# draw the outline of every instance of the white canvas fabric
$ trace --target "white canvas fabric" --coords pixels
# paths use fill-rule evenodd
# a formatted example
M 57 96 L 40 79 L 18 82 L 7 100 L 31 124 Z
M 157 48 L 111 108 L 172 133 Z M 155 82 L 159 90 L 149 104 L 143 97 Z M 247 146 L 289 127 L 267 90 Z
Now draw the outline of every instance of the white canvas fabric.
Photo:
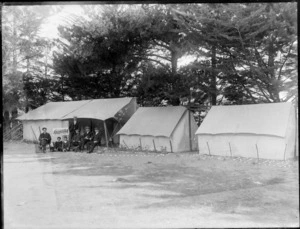
M 269 104 L 238 105 L 224 106 L 213 106 L 203 122 L 200 126 L 196 133 L 197 134 L 207 134 L 236 133 L 243 133 L 262 134 L 273 135 L 277 136 L 284 137 L 286 133 L 286 128 L 288 124 L 288 119 L 292 105 L 291 103 L 271 103 Z
M 127 121 L 137 109 L 136 98 L 119 98 L 117 99 L 107 99 L 87 100 L 79 101 L 57 102 L 50 102 L 17 118 L 17 119 L 22 121 L 23 125 L 23 139 L 32 141 L 36 140 L 32 132 L 31 127 L 32 127 L 37 138 L 40 135 L 39 128 L 47 127 L 48 131 L 50 134 L 54 128 L 68 128 L 69 121 L 76 115 L 80 120 L 82 131 L 85 125 L 103 127 L 103 121 L 105 121 L 107 125 L 108 136 L 113 137 L 114 126 L 113 122 L 119 121 L 121 126 Z M 115 142 L 119 140 L 114 136 Z
M 180 119 L 186 110 L 186 108 L 181 106 L 174 106 L 170 107 L 140 107 L 136 112 L 126 124 L 118 133 L 119 134 L 134 135 L 132 134 L 138 135 L 142 135 L 161 136 L 170 137 L 173 131 L 177 125 Z
M 212 107 L 202 123 L 196 133 L 198 140 L 199 154 L 206 154 L 228 156 L 238 156 L 271 159 L 277 159 L 282 160 L 294 157 L 295 147 L 295 114 L 293 105 L 290 103 L 274 103 L 270 104 L 247 105 L 233 106 L 224 106 Z
M 90 100 L 85 100 L 81 101 L 76 101 L 56 102 L 50 102 L 21 116 L 16 119 L 21 120 L 59 120 L 63 118 L 65 116 L 71 113 L 80 108 L 84 105 L 92 101 Z
M 129 121 L 125 124 L 121 130 L 117 133 L 120 137 L 120 147 L 134 149 L 142 148 L 142 150 L 158 151 L 175 152 L 190 151 L 189 122 L 189 113 L 190 115 L 191 127 L 191 140 L 192 150 L 196 150 L 197 146 L 195 139 L 195 132 L 197 128 L 197 125 L 192 115 L 188 111 L 185 107 L 177 107 L 147 107 L 139 108 Z

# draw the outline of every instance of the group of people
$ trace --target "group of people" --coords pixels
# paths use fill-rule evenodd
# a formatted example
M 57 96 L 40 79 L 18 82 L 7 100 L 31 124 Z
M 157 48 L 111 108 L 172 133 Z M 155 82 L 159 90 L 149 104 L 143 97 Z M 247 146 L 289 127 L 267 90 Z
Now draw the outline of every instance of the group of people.
M 80 134 L 80 127 L 76 117 L 74 117 L 74 121 L 70 123 L 69 128 L 69 141 L 67 136 L 63 136 L 63 142 L 59 136 L 51 147 L 51 136 L 47 131 L 46 127 L 42 128 L 43 132 L 40 134 L 39 139 L 40 148 L 42 149 L 45 154 L 46 150 L 46 146 L 50 144 L 50 151 L 59 151 L 64 152 L 72 150 L 76 152 L 83 151 L 86 147 L 88 153 L 92 153 L 94 149 L 97 145 L 101 146 L 102 133 L 98 127 L 94 127 L 94 132 L 92 132 L 89 126 L 85 126 L 85 131 L 83 135 Z

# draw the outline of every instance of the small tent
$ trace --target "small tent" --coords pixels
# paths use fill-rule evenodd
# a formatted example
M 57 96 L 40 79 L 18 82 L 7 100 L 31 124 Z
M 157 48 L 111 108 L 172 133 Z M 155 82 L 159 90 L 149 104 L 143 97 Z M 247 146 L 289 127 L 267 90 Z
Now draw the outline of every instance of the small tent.
M 197 145 L 195 142 L 195 136 L 194 134 L 198 127 L 192 115 L 185 107 L 179 106 L 174 106 L 170 107 L 140 107 L 127 123 L 122 128 L 117 134 L 120 136 L 120 148 L 139 149 L 153 151 L 159 151 L 176 152 L 196 150 Z
M 62 130 L 68 130 L 69 122 L 76 115 L 81 125 L 81 132 L 83 132 L 85 126 L 89 126 L 93 128 L 96 126 L 104 129 L 106 134 L 106 144 L 109 138 L 113 138 L 113 136 L 127 121 L 137 109 L 136 98 L 114 98 L 112 99 L 101 99 L 77 101 L 55 102 L 50 102 L 17 118 L 17 119 L 22 121 L 23 125 L 23 139 L 31 141 L 35 141 L 38 137 L 43 126 L 46 127 L 53 138 L 56 134 L 54 133 L 67 133 Z M 114 138 L 115 142 L 117 143 L 119 139 Z
M 203 122 L 198 129 L 196 133 L 198 140 L 199 154 L 206 154 L 228 156 L 237 156 L 270 159 L 277 159 L 282 160 L 294 157 L 295 145 L 295 112 L 292 103 L 270 103 L 268 104 L 238 105 L 224 106 L 213 106 L 208 113 Z

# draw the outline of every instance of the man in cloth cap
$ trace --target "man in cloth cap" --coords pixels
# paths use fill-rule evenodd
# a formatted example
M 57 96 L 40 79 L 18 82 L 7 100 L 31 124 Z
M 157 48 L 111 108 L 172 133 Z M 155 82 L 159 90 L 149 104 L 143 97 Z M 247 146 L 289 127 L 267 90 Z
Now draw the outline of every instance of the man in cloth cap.
M 39 138 L 39 142 L 41 149 L 42 147 L 43 153 L 46 153 L 46 145 L 50 144 L 48 145 L 50 145 L 51 141 L 51 137 L 49 133 L 47 133 L 47 129 L 48 128 L 44 127 L 42 129 L 43 132 L 40 134 Z
M 82 137 L 81 142 L 79 148 L 81 150 L 83 150 L 85 145 L 87 145 L 85 144 L 93 139 L 93 134 L 90 130 L 90 127 L 88 126 L 85 127 L 85 132 L 83 136 Z
M 73 119 L 73 121 L 70 121 L 69 128 L 69 135 L 70 133 L 69 139 L 71 140 L 76 133 L 76 130 L 79 130 L 80 126 L 79 127 L 79 123 L 77 119 L 77 116 L 74 116 Z
M 88 148 L 89 149 L 88 153 L 92 153 L 96 145 L 97 147 L 97 145 L 101 146 L 102 132 L 100 132 L 98 127 L 97 127 L 93 130 L 95 131 L 95 135 L 93 137 L 92 141 L 91 141 L 87 143 L 88 145 L 87 149 Z

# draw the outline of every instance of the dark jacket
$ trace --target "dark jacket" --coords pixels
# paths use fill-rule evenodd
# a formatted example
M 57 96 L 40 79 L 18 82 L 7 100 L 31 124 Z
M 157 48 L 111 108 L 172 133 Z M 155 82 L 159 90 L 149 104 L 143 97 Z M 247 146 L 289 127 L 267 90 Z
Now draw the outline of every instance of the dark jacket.
M 62 146 L 63 142 L 62 141 L 58 142 L 58 141 L 54 143 L 54 148 L 57 149 L 62 149 Z
M 99 132 L 93 136 L 93 141 L 101 142 L 102 134 L 103 133 Z
M 64 142 L 66 141 L 63 141 L 62 144 L 63 149 L 69 149 L 70 147 L 70 142 L 68 141 Z
M 87 133 L 85 132 L 82 138 L 84 140 L 92 140 L 94 135 L 93 132 L 89 131 L 91 132 Z
M 77 121 L 75 125 L 73 120 L 71 123 L 70 121 L 69 128 L 69 132 L 71 133 L 75 133 L 76 129 L 80 130 L 79 129 L 79 122 Z
M 81 141 L 81 137 L 80 133 L 76 134 L 72 137 L 72 142 L 80 142 Z
M 42 141 L 43 139 L 47 140 L 47 144 L 50 144 L 51 140 L 51 137 L 49 133 L 41 133 L 39 137 L 39 141 Z

